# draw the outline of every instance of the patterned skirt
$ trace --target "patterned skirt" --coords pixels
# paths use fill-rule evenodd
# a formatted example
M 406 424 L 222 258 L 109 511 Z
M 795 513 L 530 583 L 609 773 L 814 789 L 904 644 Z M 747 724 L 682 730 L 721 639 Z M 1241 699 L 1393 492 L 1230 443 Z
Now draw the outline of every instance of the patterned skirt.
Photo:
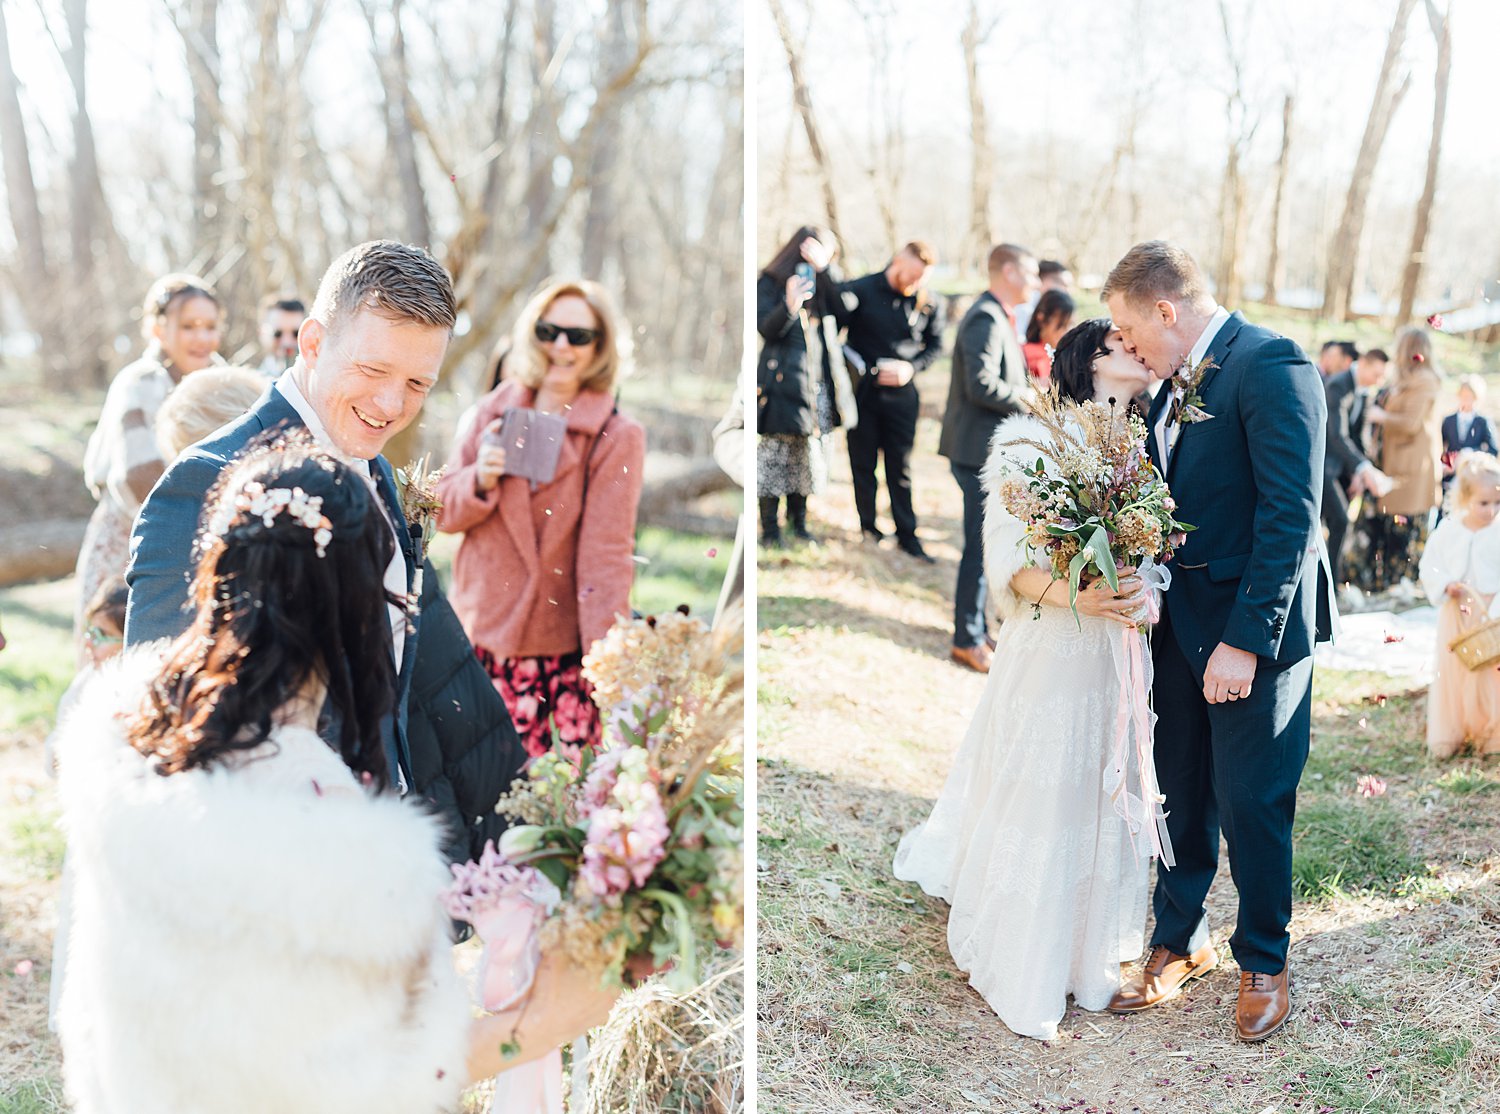
M 757 483 L 759 496 L 809 495 L 821 492 L 828 481 L 823 439 L 819 436 L 806 437 L 798 435 L 769 434 L 760 436 L 757 447 Z
M 548 752 L 557 744 L 570 761 L 577 762 L 584 748 L 598 750 L 603 732 L 598 709 L 592 698 L 592 687 L 581 673 L 582 651 L 557 656 L 497 658 L 482 646 L 475 646 L 476 655 L 492 679 L 505 704 L 527 753 L 533 758 Z

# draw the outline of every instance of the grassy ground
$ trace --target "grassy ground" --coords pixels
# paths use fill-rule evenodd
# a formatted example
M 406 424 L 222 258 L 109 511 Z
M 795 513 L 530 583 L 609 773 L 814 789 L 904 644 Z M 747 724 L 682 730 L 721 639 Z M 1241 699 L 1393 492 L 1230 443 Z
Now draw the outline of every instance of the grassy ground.
M 0 654 L 0 1114 L 49 1114 L 63 1110 L 60 1052 L 46 1030 L 52 936 L 64 842 L 57 826 L 56 787 L 43 771 L 43 741 L 51 726 L 57 703 L 72 674 L 71 621 L 74 587 L 72 579 L 0 590 L 0 625 L 9 644 Z M 711 617 L 734 540 L 678 534 L 647 527 L 638 539 L 638 556 L 643 557 L 631 603 L 643 613 L 661 612 L 685 603 L 696 616 Z M 437 551 L 440 558 L 448 556 L 452 546 Z
M 896 841 L 930 809 L 985 681 L 949 663 L 951 595 L 961 536 L 958 489 L 935 452 L 936 424 L 928 417 L 919 430 L 915 485 L 924 544 L 939 559 L 936 568 L 860 543 L 843 463 L 829 492 L 811 501 L 821 546 L 759 556 L 759 1080 L 762 1111 L 969 1111 L 1194 1112 L 1474 1111 L 1500 1109 L 1500 891 L 1496 885 L 1500 828 L 1500 765 L 1494 759 L 1429 762 L 1423 748 L 1424 692 L 1400 690 L 1378 672 L 1316 674 L 1313 750 L 1299 796 L 1293 931 L 1294 1015 L 1283 1033 L 1256 1047 L 1237 1042 L 1231 1021 L 1238 973 L 1224 944 L 1233 922 L 1236 895 L 1224 870 L 1208 902 L 1224 964 L 1177 1002 L 1131 1019 L 1071 1010 L 1055 1043 L 1016 1038 L 994 1016 L 952 963 L 945 942 L 946 906 L 889 874 Z M 1387 779 L 1385 796 L 1359 797 L 1355 779 L 1366 772 Z M 929 415 L 946 390 L 937 367 L 923 389 Z

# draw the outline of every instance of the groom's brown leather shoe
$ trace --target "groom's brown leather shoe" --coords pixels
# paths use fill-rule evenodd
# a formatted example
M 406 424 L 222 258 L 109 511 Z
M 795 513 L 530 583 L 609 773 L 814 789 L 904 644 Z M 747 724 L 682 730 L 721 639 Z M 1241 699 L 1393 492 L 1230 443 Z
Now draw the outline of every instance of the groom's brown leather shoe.
M 1282 1026 L 1291 1012 L 1289 964 L 1278 974 L 1272 975 L 1256 972 L 1241 972 L 1235 1017 L 1237 1032 L 1240 1039 L 1247 1042 L 1257 1042 L 1268 1038 Z
M 1109 1011 L 1117 1013 L 1134 1012 L 1152 1007 L 1175 996 L 1189 980 L 1201 977 L 1217 967 L 1219 958 L 1214 946 L 1210 944 L 1189 955 L 1184 956 L 1173 952 L 1163 945 L 1154 945 L 1138 977 L 1115 993 L 1107 1007 Z

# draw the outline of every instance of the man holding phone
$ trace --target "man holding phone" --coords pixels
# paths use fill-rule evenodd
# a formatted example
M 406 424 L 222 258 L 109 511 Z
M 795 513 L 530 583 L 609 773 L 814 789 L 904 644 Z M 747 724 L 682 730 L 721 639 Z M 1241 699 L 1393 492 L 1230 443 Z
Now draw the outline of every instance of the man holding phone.
M 879 542 L 884 536 L 876 523 L 876 464 L 883 453 L 898 548 L 927 564 L 934 562 L 919 542 L 911 492 L 910 457 L 915 437 L 920 400 L 913 377 L 941 355 L 942 316 L 936 301 L 925 289 L 936 255 L 926 242 L 912 240 L 896 253 L 886 268 L 840 285 L 835 309 L 839 325 L 847 329 L 847 345 L 863 360 L 866 372 L 855 389 L 859 424 L 848 433 L 848 445 L 856 505 L 863 535 L 868 541 Z

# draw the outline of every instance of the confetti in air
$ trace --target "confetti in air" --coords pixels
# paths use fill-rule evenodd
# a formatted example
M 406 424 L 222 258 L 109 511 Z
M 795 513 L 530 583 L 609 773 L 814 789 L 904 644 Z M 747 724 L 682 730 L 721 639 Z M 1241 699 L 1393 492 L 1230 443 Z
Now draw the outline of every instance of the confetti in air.
M 1384 643 L 1386 644 L 1399 643 L 1404 641 L 1405 636 L 1386 632 L 1384 636 Z
M 1427 318 L 1427 325 L 1434 330 L 1443 331 L 1444 327 L 1444 320 L 1441 314 L 1434 313 Z
M 716 547 L 710 547 L 706 552 L 707 557 L 711 558 L 716 558 L 718 551 Z

